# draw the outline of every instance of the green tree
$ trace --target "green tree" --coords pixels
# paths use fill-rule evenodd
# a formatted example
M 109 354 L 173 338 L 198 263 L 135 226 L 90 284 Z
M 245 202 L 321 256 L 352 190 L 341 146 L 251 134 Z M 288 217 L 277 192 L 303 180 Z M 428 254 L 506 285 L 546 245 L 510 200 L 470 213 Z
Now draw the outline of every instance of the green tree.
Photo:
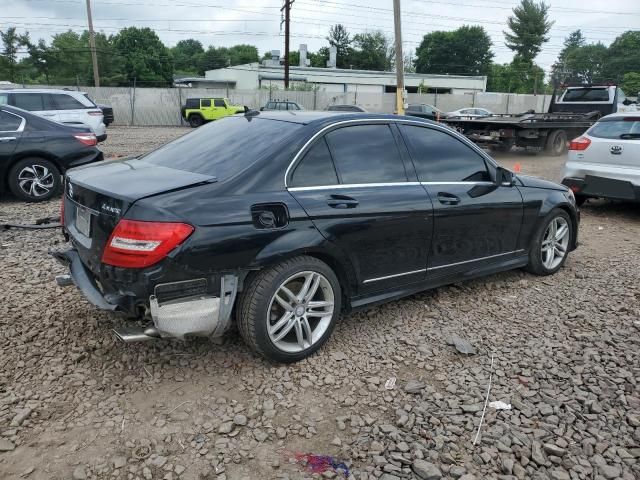
M 128 27 L 119 31 L 114 40 L 115 51 L 121 56 L 122 71 L 128 81 L 136 80 L 139 86 L 156 86 L 171 85 L 173 80 L 173 67 L 170 54 L 155 32 L 149 28 Z
M 229 63 L 231 66 L 259 62 L 259 57 L 257 47 L 252 45 L 244 44 L 240 44 L 232 46 L 228 49 L 229 59 Z
M 626 73 L 633 72 L 640 72 L 640 31 L 629 31 L 625 32 L 616 38 L 609 47 L 607 66 L 605 70 L 604 75 L 609 79 L 620 82 Z
M 300 57 L 299 52 L 300 51 L 291 51 L 289 54 L 289 65 L 292 66 L 299 66 Z
M 491 39 L 482 26 L 469 26 L 465 25 L 453 31 L 437 31 L 426 34 L 416 51 L 415 63 L 417 73 L 451 74 L 482 75 L 489 73 L 493 56 Z
M 531 93 L 539 93 L 544 91 L 544 80 L 545 74 L 543 69 L 539 66 L 526 61 L 517 57 L 509 64 L 493 64 L 488 75 L 487 90 L 493 92 L 516 93 L 530 94 Z
M 635 97 L 638 96 L 640 97 L 640 72 L 626 72 L 623 77 L 622 87 L 624 91 L 627 95 Z
M 316 53 L 308 52 L 308 58 L 310 62 L 310 66 L 315 67 L 322 68 L 326 68 L 329 57 L 329 47 L 321 47 Z
M 28 47 L 29 58 L 25 59 L 25 63 L 28 63 L 32 69 L 31 79 L 38 81 L 41 77 L 48 85 L 50 82 L 50 73 L 55 61 L 55 54 L 42 38 L 35 44 L 30 44 Z
M 0 66 L 5 71 L 9 81 L 16 82 L 18 78 L 18 54 L 21 47 L 28 47 L 30 43 L 28 31 L 24 34 L 18 34 L 15 27 L 10 27 L 5 31 L 0 31 L 0 39 L 2 42 L 2 63 Z
M 580 83 L 592 83 L 603 80 L 603 75 L 608 59 L 608 48 L 600 42 L 595 44 L 585 45 L 571 49 L 567 54 L 565 60 L 566 71 L 568 75 L 565 77 L 565 81 Z
M 391 58 L 390 40 L 380 31 L 369 32 L 371 33 L 356 34 L 353 39 L 353 43 L 354 47 L 350 54 L 350 67 L 360 69 L 382 71 L 390 70 L 392 57 Z
M 532 63 L 541 50 L 543 44 L 549 40 L 548 33 L 554 22 L 548 20 L 548 14 L 549 6 L 543 2 L 538 3 L 533 0 L 521 0 L 521 4 L 513 9 L 513 15 L 508 17 L 507 24 L 510 31 L 504 31 L 506 42 L 506 46 L 515 52 L 517 56 L 527 62 Z
M 71 85 L 78 81 L 82 84 L 87 84 L 92 77 L 92 73 L 91 60 L 87 35 L 84 39 L 76 32 L 70 30 L 66 32 L 57 34 L 53 37 L 49 51 L 51 63 L 49 70 L 50 81 L 55 84 L 64 85 Z
M 567 81 L 568 77 L 575 76 L 568 69 L 566 61 L 568 54 L 574 50 L 583 46 L 586 44 L 586 40 L 580 29 L 570 32 L 570 35 L 565 39 L 563 48 L 560 53 L 556 62 L 552 66 L 551 82 L 556 85 L 562 82 Z
M 337 56 L 336 63 L 338 68 L 349 68 L 350 62 L 351 46 L 352 40 L 346 28 L 341 24 L 337 24 L 330 27 L 329 34 L 326 38 L 330 45 L 337 48 Z
M 170 49 L 173 61 L 173 68 L 176 73 L 189 74 L 202 74 L 200 67 L 202 66 L 203 59 L 205 51 L 201 42 L 195 39 L 186 39 L 184 40 L 180 40 L 174 47 Z

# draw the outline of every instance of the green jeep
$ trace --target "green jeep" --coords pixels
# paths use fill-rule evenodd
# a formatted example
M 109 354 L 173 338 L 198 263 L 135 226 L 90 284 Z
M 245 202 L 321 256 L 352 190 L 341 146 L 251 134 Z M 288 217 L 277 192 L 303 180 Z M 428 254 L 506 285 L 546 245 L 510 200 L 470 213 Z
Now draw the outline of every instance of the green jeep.
M 196 128 L 202 125 L 206 122 L 215 120 L 238 113 L 242 113 L 246 110 L 244 106 L 231 104 L 227 98 L 189 98 L 181 110 L 183 118 L 189 123 L 192 128 Z

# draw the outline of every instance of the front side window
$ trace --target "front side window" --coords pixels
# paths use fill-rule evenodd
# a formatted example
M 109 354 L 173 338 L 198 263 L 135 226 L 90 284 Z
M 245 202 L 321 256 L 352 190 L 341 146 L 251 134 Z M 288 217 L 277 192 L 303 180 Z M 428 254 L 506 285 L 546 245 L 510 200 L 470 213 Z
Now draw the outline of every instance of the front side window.
M 217 107 L 224 107 L 226 106 L 224 100 L 222 99 L 214 99 L 214 106 Z
M 205 99 L 201 100 L 201 107 L 211 107 L 211 100 L 209 99 Z
M 21 109 L 29 111 L 44 111 L 45 109 L 43 95 L 39 93 L 14 93 L 14 106 Z
M 53 101 L 55 106 L 54 108 L 60 110 L 70 110 L 85 109 L 86 107 L 80 102 L 73 97 L 69 95 L 63 94 L 52 94 L 51 97 Z
M 419 180 L 425 182 L 491 181 L 484 159 L 482 156 L 460 140 L 444 132 L 430 128 L 408 125 L 400 125 L 401 132 L 407 141 L 418 175 Z
M 342 184 L 358 184 L 396 182 L 402 182 L 407 180 L 403 163 L 389 125 L 359 125 L 340 128 L 329 133 L 326 136 Z
M 17 131 L 20 126 L 22 122 L 22 118 L 18 116 L 8 113 L 9 112 L 0 111 L 0 132 L 13 132 Z
M 335 169 L 326 141 L 323 137 L 313 145 L 296 168 L 293 174 L 291 182 L 293 187 L 302 187 L 328 185 L 334 185 L 338 183 L 338 179 Z

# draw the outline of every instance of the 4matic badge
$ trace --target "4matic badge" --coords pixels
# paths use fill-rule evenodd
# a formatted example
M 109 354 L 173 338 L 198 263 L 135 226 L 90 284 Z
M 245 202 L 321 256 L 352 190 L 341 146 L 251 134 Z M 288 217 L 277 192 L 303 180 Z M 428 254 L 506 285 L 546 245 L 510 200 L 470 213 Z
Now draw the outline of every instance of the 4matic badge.
M 104 211 L 112 213 L 118 215 L 120 215 L 121 211 L 121 209 L 116 207 L 113 207 L 104 203 L 101 205 L 101 209 Z

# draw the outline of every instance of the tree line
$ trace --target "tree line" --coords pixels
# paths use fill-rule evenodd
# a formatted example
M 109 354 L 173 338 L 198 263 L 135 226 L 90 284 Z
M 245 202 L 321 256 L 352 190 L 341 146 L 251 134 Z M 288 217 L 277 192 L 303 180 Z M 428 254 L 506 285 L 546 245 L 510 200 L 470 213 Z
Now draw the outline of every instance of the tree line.
M 522 0 L 506 20 L 505 45 L 514 52 L 513 61 L 502 64 L 494 62 L 493 42 L 484 27 L 477 25 L 465 25 L 453 31 L 436 31 L 426 34 L 413 54 L 402 59 L 407 72 L 437 74 L 484 75 L 488 77 L 487 91 L 518 93 L 537 93 L 563 82 L 587 82 L 612 81 L 620 83 L 633 96 L 640 90 L 640 31 L 628 31 L 617 37 L 609 47 L 599 43 L 589 43 L 579 29 L 568 36 L 546 83 L 544 70 L 534 61 L 549 39 L 548 34 L 554 23 L 548 19 L 549 6 L 542 1 Z M 191 38 L 179 41 L 173 48 L 166 47 L 151 28 L 125 27 L 115 35 L 95 34 L 95 38 L 101 84 L 111 86 L 131 85 L 134 80 L 138 86 L 171 86 L 175 75 L 202 76 L 204 71 L 260 61 L 258 47 L 242 44 L 229 47 L 204 46 L 199 40 Z M 41 39 L 33 43 L 28 33 L 19 34 L 13 26 L 0 33 L 2 52 L 0 56 L 0 79 L 20 83 L 72 84 L 91 85 L 93 78 L 88 32 L 77 33 L 71 30 L 54 35 L 49 43 Z M 325 67 L 329 58 L 329 45 L 337 48 L 337 68 L 387 71 L 394 68 L 395 58 L 392 39 L 379 30 L 352 35 L 343 24 L 332 25 L 326 38 L 327 44 L 316 52 L 308 52 L 308 64 L 313 67 Z M 299 52 L 291 51 L 289 65 L 298 66 Z M 261 59 L 269 57 L 267 52 Z

